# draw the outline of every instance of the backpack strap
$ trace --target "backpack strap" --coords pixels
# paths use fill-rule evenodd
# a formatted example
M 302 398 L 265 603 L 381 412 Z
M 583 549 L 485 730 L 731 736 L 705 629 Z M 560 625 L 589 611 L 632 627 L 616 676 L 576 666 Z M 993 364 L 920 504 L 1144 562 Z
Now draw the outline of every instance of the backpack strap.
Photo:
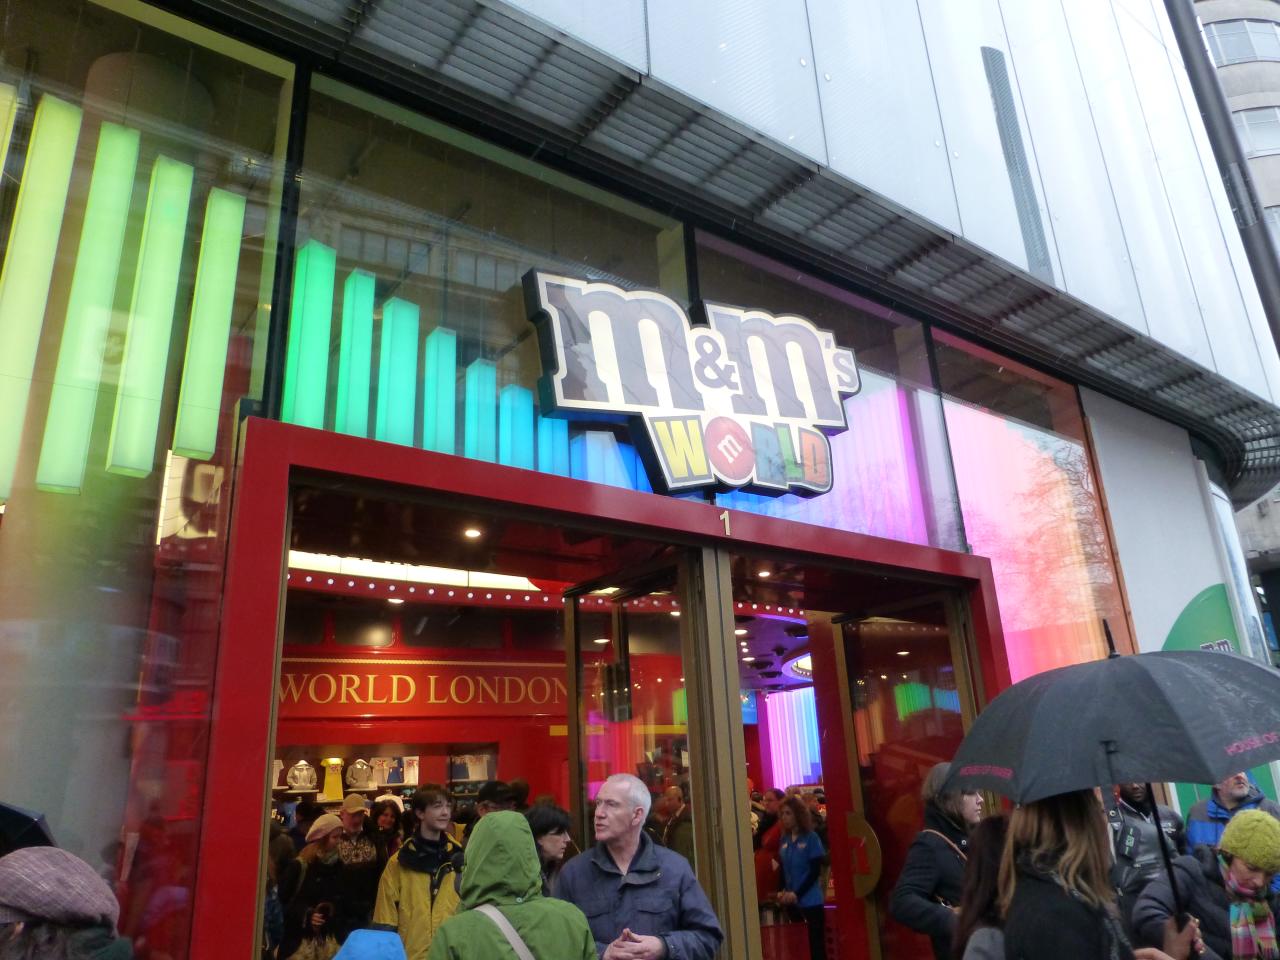
M 517 956 L 518 960 L 536 960 L 533 954 L 507 918 L 494 904 L 484 904 L 474 908 L 489 918 L 499 929 Z

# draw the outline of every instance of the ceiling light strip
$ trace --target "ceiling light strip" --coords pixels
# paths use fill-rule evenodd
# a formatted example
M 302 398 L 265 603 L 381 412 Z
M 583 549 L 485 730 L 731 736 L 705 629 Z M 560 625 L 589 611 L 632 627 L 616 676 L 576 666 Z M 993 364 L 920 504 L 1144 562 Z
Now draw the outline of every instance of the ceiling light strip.
M 153 166 L 144 220 L 107 459 L 109 472 L 138 477 L 148 476 L 154 468 L 157 436 L 194 174 L 192 166 L 160 154 Z
M 242 194 L 213 187 L 207 199 L 174 434 L 173 451 L 181 455 L 202 460 L 210 458 L 215 450 L 223 398 L 223 389 L 247 201 Z
M 11 493 L 35 363 L 82 118 L 81 109 L 46 94 L 37 107 L 0 278 L 0 412 L 0 501 L 6 500 Z M 6 84 L 0 90 L 8 106 L 0 105 L 4 153 L 7 153 L 13 122 L 14 89 Z
M 101 125 L 69 297 L 36 476 L 36 487 L 49 492 L 80 493 L 90 445 L 108 333 L 111 325 L 120 263 L 129 214 L 139 152 L 140 132 L 106 121 Z

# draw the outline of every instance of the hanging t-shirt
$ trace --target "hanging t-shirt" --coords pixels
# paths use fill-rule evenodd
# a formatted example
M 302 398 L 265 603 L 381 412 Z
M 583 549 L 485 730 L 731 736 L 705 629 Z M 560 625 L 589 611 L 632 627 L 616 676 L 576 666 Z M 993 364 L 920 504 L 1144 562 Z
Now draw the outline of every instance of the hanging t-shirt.
M 271 782 L 273 787 L 281 786 L 281 775 L 284 769 L 283 761 L 279 759 L 273 760 L 272 774 L 272 778 Z
M 403 759 L 398 757 L 394 757 L 388 770 L 387 784 L 403 784 L 405 781 Z
M 803 908 L 820 906 L 825 902 L 820 875 L 802 892 L 797 891 L 816 866 L 820 869 L 820 862 L 826 854 L 820 836 L 813 831 L 794 837 L 784 833 L 779 849 L 779 858 L 782 868 L 784 889 L 799 893 L 796 906 Z
M 322 764 L 325 769 L 324 786 L 318 799 L 323 802 L 328 801 L 342 801 L 344 794 L 342 777 L 343 763 L 342 759 L 332 758 L 323 760 Z
M 419 775 L 419 757 L 415 756 L 407 756 L 402 758 L 403 762 L 403 782 L 407 785 L 416 785 L 420 782 Z
M 392 758 L 384 756 L 375 756 L 370 758 L 370 764 L 373 768 L 375 785 L 382 786 L 387 784 Z

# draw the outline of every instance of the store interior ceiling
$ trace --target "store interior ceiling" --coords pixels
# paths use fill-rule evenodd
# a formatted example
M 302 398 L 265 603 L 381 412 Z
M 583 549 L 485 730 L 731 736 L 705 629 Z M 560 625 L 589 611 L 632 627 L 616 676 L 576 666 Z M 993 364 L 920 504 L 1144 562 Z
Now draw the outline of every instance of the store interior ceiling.
M 593 584 L 589 597 L 607 605 L 613 597 L 636 596 L 667 604 L 653 613 L 632 611 L 628 622 L 632 649 L 636 652 L 678 652 L 678 623 L 669 615 L 671 578 L 641 579 L 634 594 L 625 585 L 634 571 L 658 568 L 679 549 L 670 544 L 510 516 L 497 516 L 459 504 L 447 504 L 403 490 L 320 482 L 295 488 L 290 554 L 314 570 L 321 559 L 359 565 L 363 573 L 386 580 L 399 576 L 407 582 L 504 583 L 554 598 L 582 582 Z M 866 569 L 842 569 L 794 556 L 738 554 L 730 562 L 740 679 L 744 689 L 778 690 L 806 684 L 806 677 L 788 666 L 809 647 L 809 618 L 847 620 L 871 651 L 883 647 L 884 661 L 890 663 L 905 634 L 945 635 L 942 604 L 928 602 L 940 585 Z M 347 593 L 340 576 L 334 589 L 306 588 L 302 576 L 291 578 L 285 642 L 312 643 L 326 618 L 341 642 L 376 647 L 390 644 L 390 616 L 400 618 L 402 642 L 409 645 L 478 649 L 503 647 L 503 610 L 475 601 L 447 603 L 418 594 L 393 606 L 354 587 Z M 563 649 L 561 605 L 515 617 L 523 626 L 505 636 L 519 649 Z M 594 622 L 608 617 L 588 612 L 581 629 L 602 632 Z M 599 586 L 616 574 L 620 588 Z

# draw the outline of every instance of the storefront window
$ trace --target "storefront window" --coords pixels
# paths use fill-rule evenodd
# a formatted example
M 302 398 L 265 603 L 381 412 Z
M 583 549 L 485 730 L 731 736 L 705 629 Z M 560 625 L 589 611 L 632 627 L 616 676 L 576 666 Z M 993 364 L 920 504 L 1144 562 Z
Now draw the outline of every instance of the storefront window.
M 776 497 L 739 492 L 719 495 L 716 502 L 732 508 L 909 542 L 957 549 L 961 546 L 955 490 L 946 451 L 941 404 L 930 378 L 921 324 L 800 272 L 700 232 L 697 251 L 699 295 L 704 299 L 784 315 L 797 315 L 834 334 L 837 345 L 854 350 L 861 383 L 861 391 L 843 401 L 848 430 L 830 436 L 832 485 L 830 492 L 810 498 L 790 494 Z
M 1131 648 L 1114 563 L 1076 393 L 1071 386 L 941 333 L 934 333 L 937 361 L 953 461 L 967 537 L 973 552 L 991 559 L 999 600 L 1006 649 L 1013 681 L 1059 666 L 1106 656 L 1105 620 L 1122 652 Z
M 544 416 L 536 385 L 542 367 L 521 279 L 531 269 L 581 280 L 660 292 L 683 305 L 687 298 L 682 227 L 677 223 L 389 104 L 318 76 L 311 91 L 282 415 L 288 422 L 646 491 L 650 485 L 625 428 L 582 427 Z
M 0 800 L 44 813 L 57 843 L 80 856 L 111 880 L 121 899 L 121 929 L 142 957 L 185 956 L 198 821 L 206 786 L 204 766 L 238 400 L 261 396 L 285 132 L 278 120 L 291 96 L 289 65 L 131 0 L 0 1 L 0 239 L 0 612 L 0 699 L 7 719 L 0 740 L 0 765 L 22 774 L 4 777 Z

